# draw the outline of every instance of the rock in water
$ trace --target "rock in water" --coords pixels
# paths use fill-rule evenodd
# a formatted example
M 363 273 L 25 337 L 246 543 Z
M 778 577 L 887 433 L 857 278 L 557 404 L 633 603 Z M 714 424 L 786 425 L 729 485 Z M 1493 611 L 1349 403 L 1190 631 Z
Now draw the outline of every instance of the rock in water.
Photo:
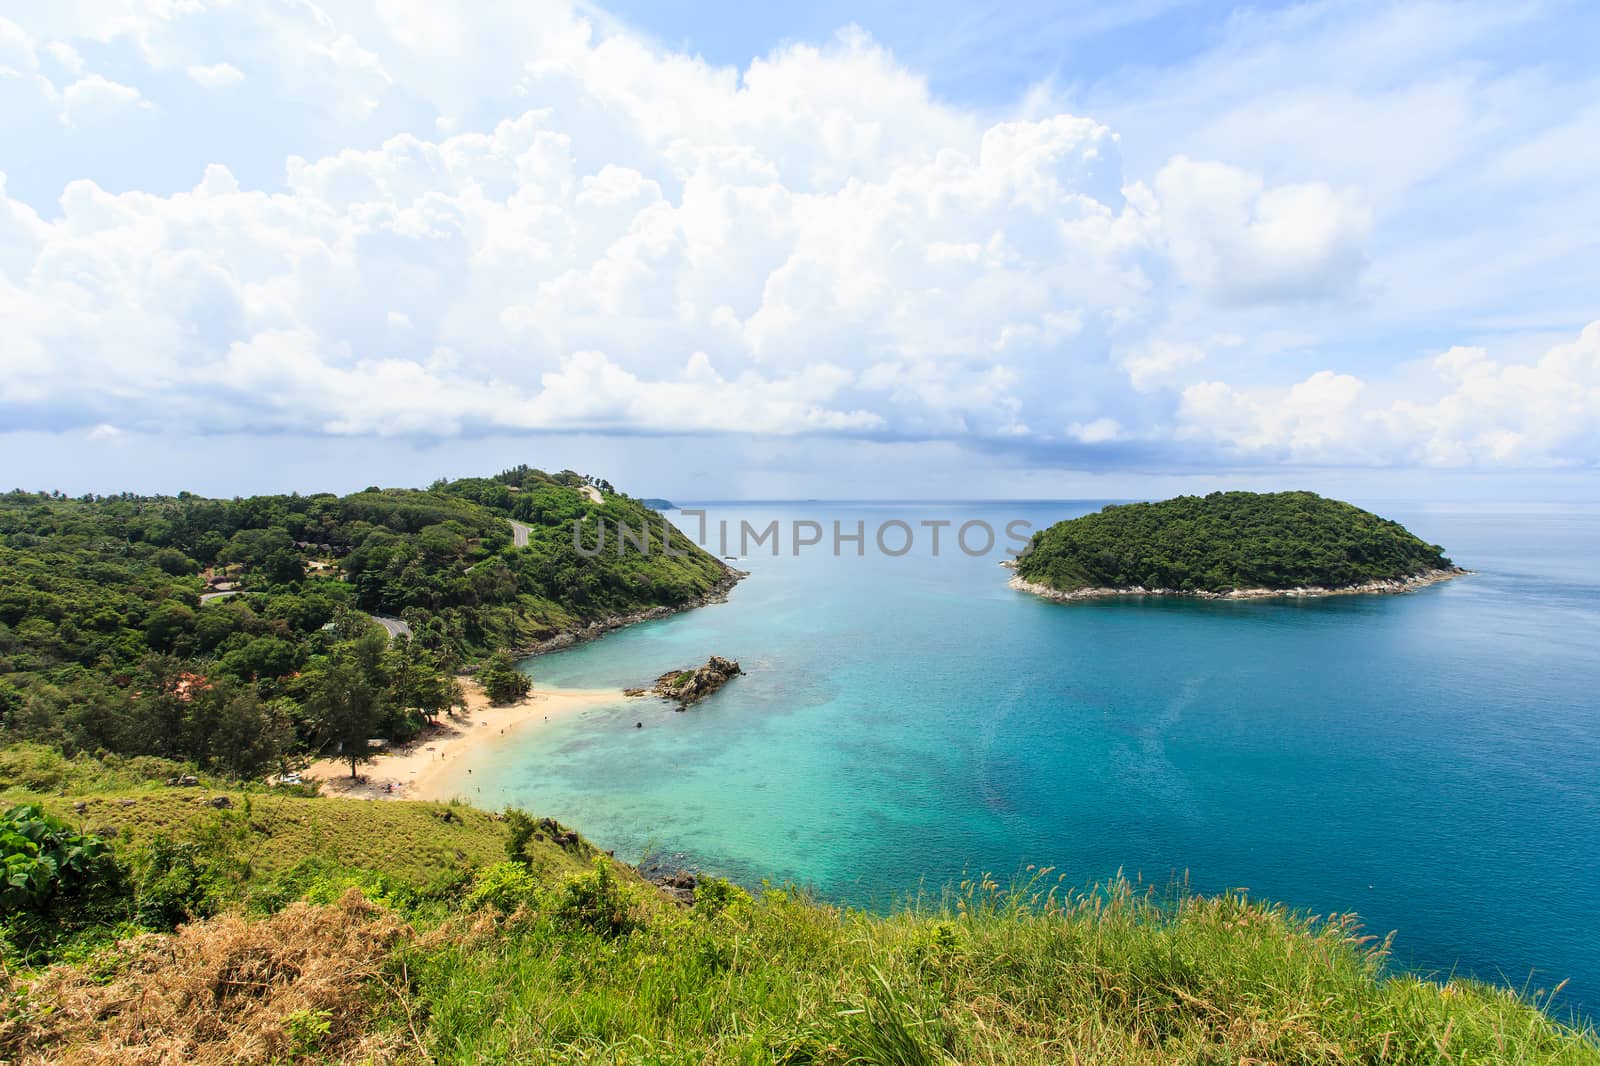
M 655 695 L 677 701 L 681 709 L 705 699 L 743 671 L 738 662 L 713 655 L 703 667 L 672 671 L 663 674 L 656 681 L 651 691 Z

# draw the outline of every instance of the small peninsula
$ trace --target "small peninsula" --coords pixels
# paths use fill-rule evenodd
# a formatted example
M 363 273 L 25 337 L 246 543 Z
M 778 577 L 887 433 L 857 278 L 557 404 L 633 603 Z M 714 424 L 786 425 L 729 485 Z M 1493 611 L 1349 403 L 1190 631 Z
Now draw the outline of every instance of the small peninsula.
M 1107 506 L 1099 512 L 1060 522 L 1037 533 L 1016 563 L 1012 587 L 1054 599 L 1071 600 L 1123 595 L 1175 595 L 1202 598 L 1246 598 L 1405 591 L 1466 573 L 1444 556 L 1441 547 L 1426 543 L 1395 522 L 1348 504 L 1305 491 L 1262 493 L 1237 491 L 1178 497 L 1159 502 Z

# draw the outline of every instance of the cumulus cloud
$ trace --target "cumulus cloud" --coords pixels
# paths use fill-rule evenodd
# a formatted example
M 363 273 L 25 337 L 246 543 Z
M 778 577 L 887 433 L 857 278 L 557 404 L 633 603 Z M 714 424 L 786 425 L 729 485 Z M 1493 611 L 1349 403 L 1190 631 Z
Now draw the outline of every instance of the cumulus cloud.
M 228 168 L 213 165 L 188 193 L 110 193 L 84 180 L 64 190 L 59 218 L 29 221 L 31 257 L 6 268 L 16 328 L 0 357 L 16 369 L 0 396 L 60 419 L 155 425 L 180 409 L 203 423 L 213 415 L 189 402 L 195 385 L 228 402 L 215 421 L 335 433 L 382 432 L 427 421 L 440 433 L 543 427 L 933 436 L 1071 436 L 1106 345 L 1149 291 L 1150 219 L 1121 198 L 1115 134 L 1094 120 L 1066 115 L 984 124 L 929 99 L 924 83 L 858 34 L 823 49 L 800 45 L 762 59 L 741 77 L 625 38 L 596 38 L 578 21 L 566 36 L 557 25 L 534 48 L 528 108 L 487 128 L 437 139 L 399 135 L 374 148 L 288 161 L 283 192 L 243 189 Z M 1082 363 L 1086 385 L 1069 403 L 1039 384 L 1068 382 Z
M 1267 187 L 1261 176 L 1218 162 L 1199 162 L 1178 155 L 1164 166 L 1154 182 L 1164 241 L 1185 280 L 1226 303 L 1249 304 L 1287 300 L 1320 300 L 1342 295 L 1352 288 L 1367 263 L 1363 248 L 1371 226 L 1370 213 L 1353 194 L 1339 192 L 1320 182 Z
M 110 80 L 98 74 L 92 74 L 67 86 L 61 93 L 62 104 L 61 115 L 63 122 L 71 126 L 81 126 L 110 120 L 129 112 L 149 108 L 150 104 L 137 88 Z
M 1580 377 L 1578 356 L 1526 366 L 1459 352 L 1425 369 L 1429 392 L 1402 397 L 1357 367 L 1279 369 L 1273 360 L 1300 347 L 1302 318 L 1351 306 L 1367 289 L 1377 208 L 1348 183 L 1178 154 L 1134 176 L 1124 173 L 1122 136 L 1106 122 L 1037 104 L 991 115 L 938 100 L 922 77 L 858 30 L 822 44 L 789 44 L 734 70 L 661 48 L 594 13 L 558 3 L 449 8 L 400 0 L 330 0 L 320 5 L 129 4 L 114 14 L 65 0 L 0 25 L 0 65 L 30 79 L 44 105 L 76 127 L 166 105 L 161 89 L 190 80 L 285 126 L 319 132 L 268 181 L 216 159 L 156 193 L 83 178 L 31 207 L 0 190 L 0 415 L 19 425 L 140 433 L 179 423 L 198 432 L 464 436 L 533 430 L 870 437 L 887 441 L 955 438 L 1023 449 L 1161 448 L 1309 462 L 1543 462 L 1583 445 L 1592 405 L 1536 426 L 1525 413 Z M 114 47 L 138 56 L 138 63 L 87 71 Z
M 1534 362 L 1500 362 L 1481 347 L 1454 347 L 1430 361 L 1423 380 L 1426 394 L 1391 396 L 1352 375 L 1321 371 L 1288 388 L 1238 388 L 1212 380 L 1183 389 L 1177 431 L 1179 438 L 1218 445 L 1231 454 L 1261 459 L 1337 464 L 1512 467 L 1569 466 L 1593 467 L 1600 463 L 1600 320 L 1588 325 L 1574 340 L 1556 345 Z

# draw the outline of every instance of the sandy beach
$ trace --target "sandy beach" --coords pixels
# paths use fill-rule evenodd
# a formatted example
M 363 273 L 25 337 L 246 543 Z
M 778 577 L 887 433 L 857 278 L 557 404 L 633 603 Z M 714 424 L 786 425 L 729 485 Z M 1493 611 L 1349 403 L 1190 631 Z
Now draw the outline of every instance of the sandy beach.
M 358 768 L 359 779 L 352 781 L 348 763 L 330 757 L 316 761 L 301 774 L 305 780 L 321 782 L 323 794 L 365 799 L 449 800 L 448 770 L 472 748 L 504 739 L 515 730 L 519 733 L 544 726 L 585 710 L 626 699 L 622 689 L 535 689 L 524 699 L 508 705 L 492 705 L 476 681 L 462 679 L 468 708 L 454 717 L 441 717 L 439 727 L 426 729 L 407 745 L 397 746 Z

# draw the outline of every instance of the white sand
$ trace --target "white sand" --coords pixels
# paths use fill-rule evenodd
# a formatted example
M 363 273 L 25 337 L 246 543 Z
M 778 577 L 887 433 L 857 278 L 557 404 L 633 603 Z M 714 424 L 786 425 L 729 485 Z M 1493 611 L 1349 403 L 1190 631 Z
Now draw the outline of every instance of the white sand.
M 316 761 L 302 774 L 305 779 L 321 782 L 323 794 L 372 799 L 445 800 L 451 797 L 444 790 L 456 762 L 473 749 L 505 739 L 514 730 L 520 733 L 552 723 L 591 708 L 627 699 L 621 689 L 536 689 L 520 702 L 500 706 L 492 705 L 478 683 L 463 678 L 468 708 L 454 717 L 442 717 L 440 727 L 429 728 L 404 747 L 398 747 L 360 765 L 356 773 L 366 780 L 351 780 L 349 763 L 332 758 Z

